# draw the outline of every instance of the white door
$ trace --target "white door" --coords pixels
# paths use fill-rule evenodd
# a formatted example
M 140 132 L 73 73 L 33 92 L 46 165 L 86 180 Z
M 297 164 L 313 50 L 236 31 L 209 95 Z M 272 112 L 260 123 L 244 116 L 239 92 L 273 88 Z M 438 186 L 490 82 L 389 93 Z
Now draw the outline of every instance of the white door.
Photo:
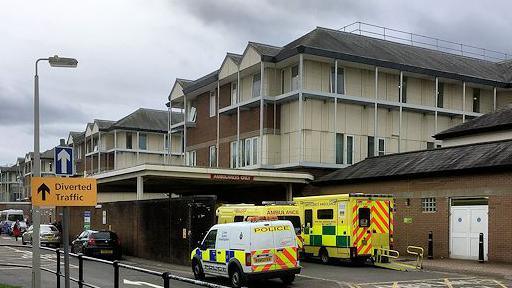
M 471 206 L 451 206 L 450 235 L 450 258 L 465 259 L 472 259 L 477 260 L 479 251 L 479 234 L 484 232 L 484 259 L 487 260 L 488 246 L 488 205 L 475 205 Z

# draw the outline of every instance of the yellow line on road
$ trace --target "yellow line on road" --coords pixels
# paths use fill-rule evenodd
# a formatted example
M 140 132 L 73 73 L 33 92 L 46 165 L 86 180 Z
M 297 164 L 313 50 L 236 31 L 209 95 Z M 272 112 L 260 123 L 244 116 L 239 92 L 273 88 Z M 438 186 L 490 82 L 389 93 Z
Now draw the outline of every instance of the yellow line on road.
M 392 288 L 398 288 L 399 286 L 398 287 L 398 282 L 394 282 Z
M 444 281 L 448 288 L 453 288 L 452 284 L 451 283 L 448 279 L 445 278 Z

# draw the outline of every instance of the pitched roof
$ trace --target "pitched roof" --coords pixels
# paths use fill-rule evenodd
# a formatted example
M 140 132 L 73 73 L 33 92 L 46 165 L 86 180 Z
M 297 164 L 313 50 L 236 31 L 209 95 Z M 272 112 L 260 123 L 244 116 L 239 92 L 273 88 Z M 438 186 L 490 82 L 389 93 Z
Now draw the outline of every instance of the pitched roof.
M 276 62 L 300 52 L 351 61 L 414 72 L 458 79 L 479 79 L 487 83 L 495 85 L 497 81 L 507 85 L 512 81 L 511 77 L 505 79 L 504 74 L 508 69 L 507 65 L 494 62 L 425 48 L 341 31 L 318 27 L 305 35 L 284 46 L 280 53 L 274 57 Z
M 0 166 L 0 172 L 17 172 L 18 170 L 17 165 L 14 165 L 10 166 Z
M 77 144 L 82 143 L 85 139 L 85 132 L 70 131 L 72 132 L 69 133 L 72 138 L 74 143 Z
M 282 47 L 274 46 L 272 45 L 254 42 L 249 42 L 249 45 L 253 47 L 260 55 L 269 57 L 273 57 L 279 54 L 279 52 L 284 48 Z
M 159 110 L 143 108 L 136 109 L 137 110 L 114 123 L 110 126 L 109 130 L 118 129 L 123 129 L 141 131 L 156 132 L 167 133 L 168 129 L 168 116 L 169 112 L 164 110 Z M 180 122 L 183 118 L 182 113 L 173 112 L 173 123 Z
M 241 60 L 243 56 L 243 55 L 233 53 L 229 53 L 228 51 L 227 56 L 230 57 L 235 63 L 235 64 L 239 65 Z
M 466 122 L 453 127 L 443 131 L 435 135 L 434 134 L 434 138 L 441 140 L 456 137 L 486 132 L 505 130 L 512 129 L 512 105 L 509 105 L 494 112 L 483 115 Z
M 219 70 L 216 70 L 208 74 L 189 83 L 187 87 L 184 87 L 183 91 L 184 93 L 188 93 L 213 83 L 218 80 L 218 76 Z
M 95 119 L 94 121 L 98 126 L 99 130 L 106 130 L 116 121 L 107 120 Z
M 410 176 L 424 176 L 443 175 L 481 170 L 490 171 L 493 169 L 512 169 L 512 140 L 500 141 L 448 147 L 435 149 L 393 154 L 382 156 L 368 158 L 351 166 L 336 171 L 322 177 L 315 181 L 314 184 L 319 185 L 327 185 L 339 183 L 345 183 L 396 178 L 404 178 Z
M 177 78 L 176 81 L 178 83 L 184 88 L 187 86 L 189 86 L 187 85 L 193 81 L 191 80 L 179 78 Z

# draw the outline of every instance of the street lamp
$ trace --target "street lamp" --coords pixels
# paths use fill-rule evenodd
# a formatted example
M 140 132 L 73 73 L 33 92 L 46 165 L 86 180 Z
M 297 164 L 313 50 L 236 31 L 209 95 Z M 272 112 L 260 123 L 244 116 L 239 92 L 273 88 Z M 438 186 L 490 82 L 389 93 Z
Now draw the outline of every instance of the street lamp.
M 34 90 L 34 149 L 32 177 L 41 177 L 40 162 L 40 156 L 39 117 L 39 87 L 38 64 L 41 61 L 48 61 L 51 67 L 57 67 L 76 68 L 78 63 L 77 59 L 60 57 L 56 55 L 52 57 L 37 59 L 35 63 Z M 33 206 L 32 209 L 33 236 L 32 259 L 32 288 L 40 288 L 41 284 L 40 261 L 40 252 L 39 248 L 40 244 L 40 236 L 39 232 L 40 228 L 40 210 L 38 206 Z

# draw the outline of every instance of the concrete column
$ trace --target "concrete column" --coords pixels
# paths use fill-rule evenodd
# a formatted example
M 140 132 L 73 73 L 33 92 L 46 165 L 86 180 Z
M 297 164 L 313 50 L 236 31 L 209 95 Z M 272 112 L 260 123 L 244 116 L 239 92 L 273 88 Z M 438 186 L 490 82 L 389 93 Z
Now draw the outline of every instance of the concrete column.
M 241 163 L 240 162 L 241 155 L 240 154 L 240 108 L 239 104 L 240 102 L 240 71 L 238 67 L 237 72 L 237 132 L 236 136 L 237 141 L 236 150 L 237 148 L 236 155 L 236 164 L 234 168 L 240 167 Z
M 493 89 L 493 111 L 496 111 L 497 107 L 497 89 L 495 86 Z
M 399 82 L 400 80 L 399 86 L 400 84 L 399 95 L 399 120 L 398 147 L 398 153 L 402 152 L 401 151 L 402 132 L 403 110 L 403 105 L 402 107 L 403 101 L 403 73 L 404 72 L 400 71 L 400 77 Z M 378 146 L 378 141 L 375 140 L 375 144 L 374 145 Z
M 378 105 L 377 103 L 378 99 L 378 67 L 375 67 L 375 93 L 374 112 L 374 156 L 377 156 L 378 154 Z
M 117 168 L 117 150 L 118 146 L 117 141 L 117 130 L 114 130 L 114 170 L 118 169 Z
M 303 161 L 304 149 L 303 136 L 304 116 L 303 109 L 303 58 L 303 54 L 299 54 L 299 104 L 299 130 L 298 136 L 299 140 L 298 144 L 299 148 L 299 156 L 298 154 L 299 164 Z
M 260 122 L 259 124 L 260 126 L 258 146 L 258 157 L 259 159 L 257 161 L 260 168 L 263 163 L 262 161 L 263 157 L 262 153 L 263 151 L 263 140 L 264 118 L 264 95 L 265 97 L 264 88 L 264 66 L 265 68 L 264 62 L 261 62 L 260 65 L 260 114 L 259 118 Z
M 334 154 L 334 163 L 336 163 L 336 144 L 337 124 L 337 102 L 338 104 L 337 97 L 337 92 L 338 80 L 337 76 L 338 70 L 338 60 L 335 59 L 334 64 L 335 73 L 334 80 L 334 91 L 331 92 L 333 92 L 335 96 L 334 101 L 334 123 L 333 127 L 334 131 L 333 135 L 334 139 L 334 150 L 333 148 Z
M 466 110 L 466 83 L 464 80 L 462 83 L 462 102 L 463 100 L 462 107 L 462 113 L 463 123 L 465 122 L 466 116 L 465 114 Z
M 435 77 L 435 96 L 434 94 L 435 100 L 435 116 L 434 121 L 435 119 L 434 128 L 434 134 L 436 134 L 438 130 L 438 105 L 439 85 L 439 81 L 438 77 Z
M 136 198 L 137 200 L 141 200 L 143 199 L 144 187 L 143 180 L 143 176 L 137 176 L 136 180 L 137 182 Z
M 286 189 L 286 201 L 292 201 L 293 199 L 293 185 L 292 183 L 288 183 Z
M 101 171 L 101 151 L 100 153 L 101 149 L 101 132 L 98 132 L 98 173 L 102 172 Z
M 220 92 L 220 83 L 221 82 L 217 81 L 217 86 L 216 105 L 216 111 L 217 123 L 217 127 L 216 132 L 217 130 L 216 147 L 216 164 L 215 162 L 216 167 L 219 167 L 219 161 L 220 141 L 220 116 L 219 112 Z

